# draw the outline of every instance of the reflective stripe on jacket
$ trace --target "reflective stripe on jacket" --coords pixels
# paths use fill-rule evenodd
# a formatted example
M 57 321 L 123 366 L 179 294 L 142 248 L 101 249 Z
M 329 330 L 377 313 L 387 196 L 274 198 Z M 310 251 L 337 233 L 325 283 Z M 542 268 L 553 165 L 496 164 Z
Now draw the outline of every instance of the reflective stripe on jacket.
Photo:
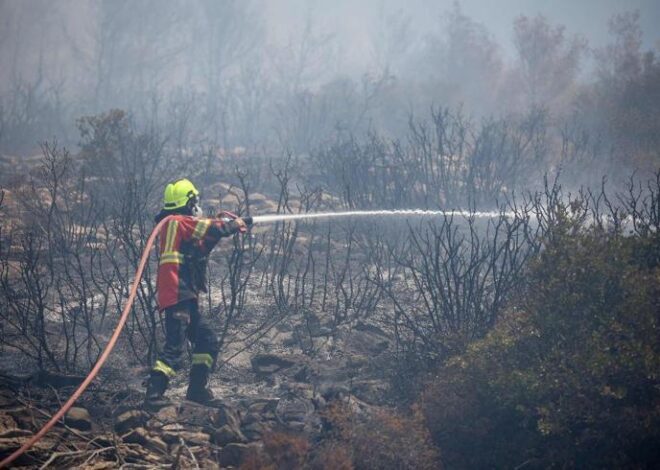
M 199 218 L 183 215 L 175 215 L 162 227 L 160 235 L 160 258 L 157 279 L 157 298 L 159 310 L 163 310 L 182 301 L 197 298 L 199 292 L 204 289 L 201 273 L 205 273 L 207 256 L 220 239 L 235 234 L 237 228 L 218 219 Z

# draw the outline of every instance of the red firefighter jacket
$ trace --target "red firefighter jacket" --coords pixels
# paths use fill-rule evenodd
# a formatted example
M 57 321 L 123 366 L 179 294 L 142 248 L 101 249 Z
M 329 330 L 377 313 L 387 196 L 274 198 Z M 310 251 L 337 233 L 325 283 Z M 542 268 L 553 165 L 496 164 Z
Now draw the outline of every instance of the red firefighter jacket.
M 225 223 L 218 219 L 199 218 L 183 215 L 174 215 L 162 228 L 160 234 L 160 258 L 157 279 L 157 296 L 159 310 L 163 310 L 184 300 L 197 299 L 199 292 L 205 290 L 205 277 L 207 256 L 220 239 L 232 235 L 238 229 L 230 223 Z

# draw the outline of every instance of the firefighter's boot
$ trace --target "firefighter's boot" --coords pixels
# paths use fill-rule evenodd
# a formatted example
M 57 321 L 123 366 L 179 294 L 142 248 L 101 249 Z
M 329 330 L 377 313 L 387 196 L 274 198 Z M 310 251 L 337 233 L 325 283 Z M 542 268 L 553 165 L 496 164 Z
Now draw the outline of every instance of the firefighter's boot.
M 204 405 L 208 405 L 214 400 L 214 396 L 211 390 L 207 386 L 210 369 L 206 364 L 194 364 L 191 369 L 190 376 L 190 380 L 186 396 L 187 399 Z
M 148 406 L 158 406 L 165 405 L 166 401 L 164 397 L 164 394 L 167 388 L 169 380 L 167 376 L 162 372 L 158 371 L 152 371 L 147 383 L 147 387 L 145 399 L 145 404 Z

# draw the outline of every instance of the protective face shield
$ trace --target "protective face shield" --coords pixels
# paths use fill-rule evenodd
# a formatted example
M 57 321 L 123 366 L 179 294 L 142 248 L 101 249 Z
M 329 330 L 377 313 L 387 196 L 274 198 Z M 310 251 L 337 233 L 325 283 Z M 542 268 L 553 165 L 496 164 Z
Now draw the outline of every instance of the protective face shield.
M 201 203 L 201 200 L 199 196 L 198 196 L 193 200 L 193 204 L 191 210 L 193 216 L 196 217 L 203 217 L 204 213 Z

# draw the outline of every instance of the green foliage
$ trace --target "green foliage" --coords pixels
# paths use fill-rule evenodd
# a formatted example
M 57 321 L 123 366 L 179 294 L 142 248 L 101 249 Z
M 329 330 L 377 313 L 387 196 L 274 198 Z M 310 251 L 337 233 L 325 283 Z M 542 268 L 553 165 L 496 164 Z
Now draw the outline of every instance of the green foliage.
M 660 308 L 660 266 L 657 261 L 658 237 L 655 233 L 625 237 L 618 232 L 582 225 L 568 216 L 559 218 L 546 233 L 544 249 L 530 265 L 526 286 L 492 332 L 469 347 L 466 353 L 449 361 L 430 382 L 422 398 L 422 407 L 434 439 L 439 443 L 449 467 L 515 467 L 524 464 L 534 467 L 560 466 L 564 467 L 645 466 L 660 458 L 657 442 L 660 437 Z

